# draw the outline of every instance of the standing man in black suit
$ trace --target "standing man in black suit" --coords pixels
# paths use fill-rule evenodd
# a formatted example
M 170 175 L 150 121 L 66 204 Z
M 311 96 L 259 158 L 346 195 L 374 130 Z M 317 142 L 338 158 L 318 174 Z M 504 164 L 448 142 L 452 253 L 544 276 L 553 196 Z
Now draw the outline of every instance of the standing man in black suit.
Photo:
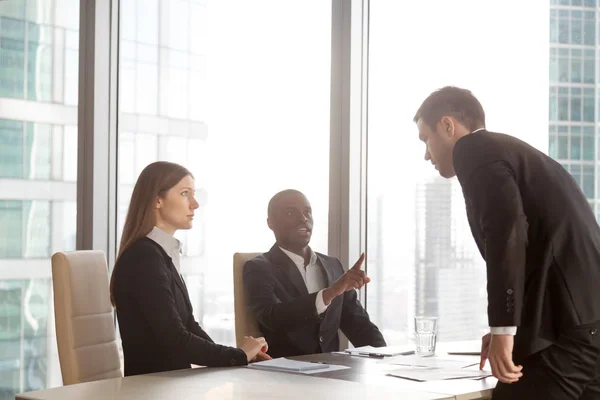
M 414 118 L 419 130 L 419 137 L 426 145 L 425 156 L 445 178 L 457 176 L 463 190 L 470 228 L 487 266 L 488 316 L 491 333 L 482 338 L 481 368 L 489 358 L 493 374 L 500 380 L 494 391 L 493 399 L 600 399 L 600 230 L 590 205 L 575 181 L 560 164 L 524 142 L 508 135 L 490 132 L 485 129 L 485 115 L 481 104 L 469 91 L 454 87 L 445 87 L 431 94 L 422 104 Z
M 355 346 L 371 345 L 375 347 L 381 347 L 386 345 L 382 335 L 359 302 L 355 290 L 371 281 L 361 269 L 364 253 L 352 268 L 346 272 L 338 259 L 314 252 L 309 246 L 313 225 L 311 205 L 302 193 L 295 190 L 286 190 L 276 194 L 270 201 L 268 207 L 268 226 L 275 234 L 276 244 L 267 252 L 247 262 L 243 270 L 244 285 L 247 293 L 249 308 L 257 320 L 262 333 L 269 344 L 269 353 L 273 358 L 335 351 L 339 350 L 338 328 L 342 331 Z

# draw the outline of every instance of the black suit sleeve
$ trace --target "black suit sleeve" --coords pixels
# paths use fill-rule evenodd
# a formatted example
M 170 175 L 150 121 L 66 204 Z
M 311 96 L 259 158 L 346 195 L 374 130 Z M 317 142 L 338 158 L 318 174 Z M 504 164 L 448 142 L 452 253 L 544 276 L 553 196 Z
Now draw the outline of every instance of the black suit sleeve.
M 466 189 L 467 207 L 471 206 L 484 238 L 484 250 L 487 270 L 488 310 L 489 326 L 520 326 L 524 293 L 528 223 L 524 212 L 519 188 L 512 170 L 505 161 L 497 161 L 479 166 L 467 181 Z
M 320 322 L 322 318 L 316 311 L 316 300 L 317 292 L 297 297 L 290 301 L 282 302 L 275 293 L 276 279 L 271 269 L 271 265 L 250 260 L 243 267 L 243 278 L 249 309 L 259 323 L 271 331 L 280 332 L 292 331 L 307 325 L 314 325 Z
M 200 326 L 193 316 L 194 315 L 190 315 L 189 321 L 186 325 L 187 329 L 192 333 L 197 336 L 211 343 L 215 343 L 214 342 L 210 337 Z
M 380 347 L 387 346 L 383 336 L 376 325 L 371 322 L 368 313 L 362 306 L 359 301 L 355 290 L 351 290 L 343 293 L 343 302 L 340 326 L 341 331 L 345 334 L 349 341 L 356 347 L 370 345 L 374 347 Z M 344 271 L 342 266 L 338 259 L 339 268 L 342 275 Z
M 187 329 L 195 335 L 199 337 L 212 343 L 214 342 L 207 333 L 203 330 L 195 319 L 193 315 L 193 309 L 189 317 L 187 322 L 185 325 Z M 187 286 L 184 281 L 182 275 L 181 278 L 184 283 L 185 293 L 189 298 L 189 293 L 187 290 Z
M 214 344 L 199 326 L 188 329 L 197 322 L 184 324 L 179 315 L 171 288 L 166 267 L 163 262 L 150 252 L 141 254 L 132 264 L 127 267 L 136 278 L 136 284 L 129 287 L 128 292 L 140 306 L 144 316 L 150 327 L 148 334 L 154 335 L 159 341 L 167 353 L 184 355 L 190 364 L 217 367 L 247 364 L 247 355 L 240 349 Z

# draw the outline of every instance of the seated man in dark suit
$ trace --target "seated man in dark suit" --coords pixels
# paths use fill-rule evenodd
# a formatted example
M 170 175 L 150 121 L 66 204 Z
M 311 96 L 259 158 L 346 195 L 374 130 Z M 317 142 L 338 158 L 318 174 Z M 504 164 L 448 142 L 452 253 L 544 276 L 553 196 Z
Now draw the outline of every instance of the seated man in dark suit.
M 367 313 L 358 301 L 356 290 L 371 280 L 360 270 L 364 257 L 364 253 L 352 268 L 345 272 L 339 260 L 313 251 L 309 246 L 313 224 L 311 206 L 306 197 L 297 190 L 286 190 L 275 195 L 268 204 L 268 226 L 275 234 L 276 244 L 267 252 L 247 262 L 242 272 L 250 310 L 258 321 L 259 327 L 269 344 L 269 353 L 273 358 L 335 351 L 339 350 L 338 328 L 342 331 L 355 347 L 370 345 L 376 347 L 386 346 L 383 336 L 375 325 L 371 322 Z

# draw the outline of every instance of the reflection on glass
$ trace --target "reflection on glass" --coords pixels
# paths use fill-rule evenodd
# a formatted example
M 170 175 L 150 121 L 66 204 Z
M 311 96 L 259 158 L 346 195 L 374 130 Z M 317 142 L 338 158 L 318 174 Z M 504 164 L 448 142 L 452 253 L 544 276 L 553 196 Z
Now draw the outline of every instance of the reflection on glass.
M 77 121 L 73 106 L 77 106 L 79 0 L 32 1 L 28 0 L 2 0 L 0 4 L 0 99 L 4 105 L 0 122 L 0 180 L 4 189 L 0 196 L 0 398 L 14 398 L 15 394 L 60 385 L 61 381 L 54 330 L 49 256 L 54 252 L 74 250 L 76 229 Z M 40 112 L 40 102 L 45 102 L 52 112 Z

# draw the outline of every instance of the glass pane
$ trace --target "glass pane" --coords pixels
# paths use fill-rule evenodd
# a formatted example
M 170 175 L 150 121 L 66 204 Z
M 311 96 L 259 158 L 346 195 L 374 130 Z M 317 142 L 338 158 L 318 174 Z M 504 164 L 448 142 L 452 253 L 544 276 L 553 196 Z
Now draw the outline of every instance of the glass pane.
M 570 116 L 572 121 L 581 121 L 581 105 L 582 101 L 581 98 L 571 98 L 571 112 Z
M 556 17 L 552 16 L 550 20 L 550 43 L 557 43 L 558 41 L 558 29 L 559 31 L 558 25 L 558 21 Z
M 558 68 L 559 80 L 561 82 L 568 82 L 569 76 L 569 62 L 568 58 L 561 57 L 559 60 Z
M 572 135 L 571 138 L 571 148 L 570 159 L 573 160 L 580 160 L 581 158 L 581 137 L 579 136 Z
M 581 82 L 582 76 L 581 78 L 582 64 L 581 59 L 572 59 L 571 62 L 571 81 L 576 83 Z
M 569 151 L 568 137 L 548 140 L 548 78 L 534 76 L 548 67 L 548 54 L 540 53 L 519 64 L 519 68 L 528 68 L 527 78 L 511 79 L 521 75 L 509 60 L 518 51 L 530 52 L 537 33 L 531 36 L 522 33 L 498 36 L 489 32 L 498 31 L 507 32 L 506 26 L 516 25 L 547 26 L 547 17 L 533 10 L 503 11 L 501 17 L 495 15 L 502 7 L 487 8 L 479 2 L 436 2 L 436 13 L 431 12 L 430 2 L 371 2 L 370 13 L 367 196 L 367 270 L 371 280 L 367 289 L 368 312 L 383 333 L 388 344 L 411 344 L 414 329 L 412 317 L 419 314 L 439 316 L 439 341 L 477 339 L 489 330 L 486 312 L 487 301 L 485 264 L 470 232 L 461 188 L 456 178 L 447 180 L 440 177 L 430 163 L 424 161 L 425 146 L 417 140 L 417 129 L 412 120 L 416 110 L 428 94 L 449 83 L 470 89 L 482 101 L 489 126 L 501 132 L 524 132 L 518 125 L 529 119 L 535 132 L 525 140 L 538 144 L 542 151 L 563 152 L 566 159 Z M 478 37 L 478 60 L 494 70 L 482 72 L 478 67 L 466 65 L 440 68 L 436 59 L 451 57 L 452 43 L 463 43 L 472 39 L 471 30 L 484 33 Z M 510 115 L 507 99 L 514 98 L 514 92 L 527 98 L 527 104 L 536 103 L 534 115 Z M 460 26 L 470 26 L 467 30 L 440 29 L 446 12 L 451 13 Z M 559 98 L 557 111 L 560 117 L 568 118 L 569 96 Z M 569 79 L 569 62 L 567 57 L 559 66 L 559 75 Z M 406 54 L 419 54 L 419 62 L 412 65 L 406 62 Z M 488 75 L 506 77 L 500 84 L 484 79 Z M 424 24 L 428 27 L 428 35 L 414 35 Z M 550 111 L 555 108 L 554 95 L 550 93 Z M 467 16 L 475 12 L 471 7 L 477 7 L 477 20 Z M 423 50 L 435 47 L 435 54 Z M 567 140 L 562 150 L 560 139 Z M 395 136 L 391 131 L 404 133 Z
M 556 121 L 557 119 L 557 101 L 555 96 L 553 95 L 552 94 L 549 100 L 549 117 L 550 121 Z
M 25 135 L 23 139 L 24 165 L 24 177 L 31 179 L 50 179 L 51 170 L 52 134 L 52 126 L 48 124 L 36 123 L 26 123 L 26 128 Z
M 158 104 L 158 65 L 149 63 L 137 62 L 136 89 L 136 109 L 139 114 L 145 114 L 156 115 Z
M 568 98 L 564 97 L 559 97 L 558 108 L 558 119 L 562 121 L 568 120 L 569 118 L 569 103 Z
M 185 51 L 189 51 L 189 18 L 188 18 L 190 11 L 189 2 L 185 0 L 162 0 L 163 9 L 168 9 L 168 13 L 166 14 L 169 18 L 164 20 L 164 24 L 167 40 L 163 41 L 163 45 L 170 48 Z M 163 17 L 165 15 L 164 11 L 162 15 Z
M 568 137 L 560 136 L 558 138 L 558 158 L 561 159 L 568 159 Z
M 52 101 L 53 65 L 53 40 L 54 28 L 33 23 L 27 23 L 28 34 L 27 71 L 27 96 L 29 100 Z
M 550 74 L 550 82 L 553 83 L 557 82 L 558 78 L 558 61 L 556 57 L 552 56 L 550 59 L 550 70 L 549 68 Z
M 584 30 L 584 44 L 587 45 L 595 45 L 595 20 L 587 20 L 585 21 Z
M 581 165 L 575 165 L 571 164 L 570 173 L 579 186 L 583 191 L 582 182 Z
M 584 82 L 587 83 L 594 83 L 595 81 L 595 61 L 596 60 L 593 59 L 589 60 L 585 60 L 584 63 Z
M 583 108 L 583 114 L 584 118 L 583 120 L 587 122 L 594 122 L 595 118 L 594 112 L 595 110 L 594 98 L 592 97 L 586 97 L 582 100 L 584 101 Z
M 590 165 L 583 165 L 583 178 L 582 189 L 584 193 L 588 199 L 594 199 L 594 194 L 595 186 L 594 188 L 595 181 L 594 170 L 594 166 Z
M 23 222 L 27 235 L 26 241 L 23 250 L 23 256 L 27 258 L 46 258 L 50 257 L 50 205 L 48 201 L 23 201 Z
M 569 42 L 569 20 L 565 18 L 559 18 L 559 43 L 564 44 L 568 44 Z
M 4 200 L 0 200 L 0 258 L 22 258 L 22 249 L 23 245 L 22 241 L 23 201 Z
M 23 147 L 24 125 L 22 121 L 0 119 L 0 177 L 7 178 L 20 178 L 23 176 L 24 164 L 23 158 L 24 154 Z
M 138 42 L 142 43 L 151 44 L 156 46 L 158 44 L 159 22 L 159 0 L 137 0 L 138 5 L 135 9 L 134 13 L 137 13 L 137 32 L 136 37 Z M 181 22 L 186 20 L 186 18 L 181 18 L 181 14 L 179 14 L 180 18 L 175 24 L 181 24 Z M 143 3 L 143 7 L 139 7 L 141 3 Z
M 550 157 L 555 158 L 557 157 L 557 137 L 555 136 L 550 136 L 549 141 L 549 151 L 548 153 Z
M 146 1 L 121 0 L 127 12 L 121 14 L 121 51 L 119 70 L 119 126 L 118 213 L 117 230 L 120 237 L 133 186 L 143 168 L 155 160 L 170 160 L 186 166 L 195 176 L 196 195 L 201 207 L 195 214 L 193 229 L 175 234 L 184 242 L 182 269 L 194 308 L 194 317 L 218 344 L 234 345 L 233 292 L 231 266 L 233 252 L 248 251 L 267 252 L 275 240 L 266 223 L 266 210 L 269 199 L 281 189 L 295 188 L 304 192 L 312 204 L 315 223 L 311 246 L 316 251 L 327 252 L 329 192 L 329 109 L 331 62 L 331 1 L 311 0 L 302 3 L 273 1 L 219 0 L 210 3 L 210 13 L 203 2 L 183 0 L 160 0 L 153 30 L 159 34 L 158 44 L 147 43 L 143 52 L 132 50 L 134 40 L 141 41 L 142 22 L 147 14 Z M 142 71 L 140 66 L 154 64 L 154 53 L 158 62 L 152 70 Z M 235 234 L 223 221 L 224 216 L 235 224 Z M 304 157 L 310 158 L 310 162 L 301 162 Z M 309 30 L 305 21 L 311 21 Z
M 581 20 L 577 19 L 572 19 L 571 22 L 571 43 L 574 44 L 582 44 L 582 24 Z
M 0 14 L 0 97 L 24 98 L 25 90 L 25 35 L 26 23 L 21 19 L 15 19 Z M 1 4 L 18 2 L 13 0 L 3 2 Z M 13 10 L 5 6 L 3 10 Z M 24 0 L 20 0 L 19 3 L 24 3 Z
M 57 353 L 52 301 L 50 257 L 53 252 L 74 250 L 76 231 L 77 128 L 79 0 L 36 1 L 26 0 L 2 0 L 0 4 L 0 99 L 2 103 L 0 126 L 0 179 L 4 177 L 0 197 L 0 330 L 1 398 L 13 398 L 19 393 L 62 385 Z

